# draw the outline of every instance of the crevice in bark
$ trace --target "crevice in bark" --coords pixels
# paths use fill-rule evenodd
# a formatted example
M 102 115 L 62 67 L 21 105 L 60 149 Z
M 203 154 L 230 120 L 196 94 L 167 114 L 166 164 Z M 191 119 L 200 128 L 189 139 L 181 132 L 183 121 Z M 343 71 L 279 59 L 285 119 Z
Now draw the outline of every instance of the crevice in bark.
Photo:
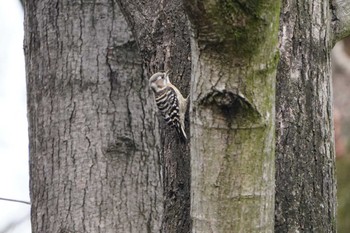
M 207 94 L 203 97 L 198 100 L 199 104 L 208 107 L 212 108 L 214 112 L 217 112 L 222 115 L 226 118 L 228 122 L 238 118 L 240 119 L 243 118 L 247 119 L 248 117 L 251 121 L 256 123 L 260 121 L 261 114 L 259 112 L 247 98 L 242 94 L 237 94 L 238 90 L 235 92 L 223 90 L 213 90 Z

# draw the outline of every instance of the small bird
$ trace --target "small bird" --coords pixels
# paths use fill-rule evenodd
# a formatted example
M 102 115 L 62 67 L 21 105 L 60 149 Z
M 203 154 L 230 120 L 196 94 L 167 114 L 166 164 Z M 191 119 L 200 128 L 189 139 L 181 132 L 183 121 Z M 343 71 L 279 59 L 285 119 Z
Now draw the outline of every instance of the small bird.
M 185 126 L 184 125 L 185 115 L 187 107 L 187 98 L 185 99 L 182 95 L 180 91 L 170 82 L 168 72 L 158 72 L 153 74 L 149 80 L 150 85 L 155 95 L 155 99 L 157 106 L 159 110 L 163 116 L 167 124 L 172 127 L 175 128 L 181 139 L 185 141 L 188 139 L 184 130 Z

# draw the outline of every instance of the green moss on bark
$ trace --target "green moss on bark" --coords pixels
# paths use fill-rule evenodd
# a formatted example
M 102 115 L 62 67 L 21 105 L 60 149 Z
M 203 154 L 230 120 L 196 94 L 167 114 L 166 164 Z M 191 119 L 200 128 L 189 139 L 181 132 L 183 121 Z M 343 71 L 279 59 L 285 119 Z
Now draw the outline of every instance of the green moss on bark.
M 193 2 L 189 1 L 188 5 L 197 9 L 197 12 L 191 13 L 190 17 L 198 29 L 198 42 L 205 44 L 205 48 L 214 52 L 225 55 L 238 57 L 247 58 L 259 53 L 261 48 L 268 49 L 261 45 L 270 40 L 270 37 L 276 34 L 278 27 L 273 25 L 278 25 L 280 4 L 279 1 L 274 0 L 266 1 L 232 1 L 224 0 L 216 1 L 209 0 L 201 2 Z M 200 12 L 205 12 L 205 14 L 200 14 Z M 195 6 L 190 4 L 196 4 Z
M 190 17 L 196 29 L 192 57 L 194 64 L 194 70 L 191 95 L 192 103 L 192 118 L 191 131 L 194 136 L 191 142 L 192 192 L 192 215 L 194 232 L 234 232 L 273 232 L 274 204 L 274 138 L 275 134 L 274 127 L 275 77 L 278 60 L 278 50 L 279 3 L 275 1 L 219 1 L 207 0 L 199 2 L 189 0 Z

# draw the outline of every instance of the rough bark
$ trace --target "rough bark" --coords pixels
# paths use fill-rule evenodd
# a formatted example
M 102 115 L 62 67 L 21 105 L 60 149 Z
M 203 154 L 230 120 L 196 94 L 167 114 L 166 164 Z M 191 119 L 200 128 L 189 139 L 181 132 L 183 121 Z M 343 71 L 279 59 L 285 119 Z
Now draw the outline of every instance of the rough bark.
M 319 0 L 304 1 L 292 0 L 284 0 L 282 4 L 280 27 L 280 50 L 281 58 L 278 68 L 277 83 L 276 118 L 277 137 L 276 156 L 276 201 L 275 232 L 335 232 L 335 207 L 334 150 L 332 114 L 332 94 L 330 61 L 331 37 L 331 13 L 329 1 Z
M 30 163 L 30 193 L 32 205 L 32 232 L 123 232 L 159 232 L 162 215 L 162 190 L 160 164 L 159 132 L 148 83 L 142 73 L 140 54 L 126 22 L 117 5 L 111 1 L 53 1 L 41 0 L 35 1 L 27 0 L 25 4 L 25 48 L 27 77 Z
M 118 2 L 124 14 L 128 20 L 129 25 L 137 42 L 143 61 L 144 75 L 149 77 L 154 73 L 158 71 L 167 70 L 171 71 L 170 78 L 173 84 L 178 87 L 185 97 L 189 94 L 190 69 L 191 65 L 190 60 L 190 44 L 187 20 L 180 0 L 149 1 L 121 0 Z M 174 232 L 185 233 L 190 231 L 191 224 L 189 211 L 190 207 L 190 157 L 189 146 L 190 140 L 185 144 L 180 141 L 175 131 L 165 124 L 161 116 L 159 114 L 159 120 L 161 128 L 161 143 L 163 163 L 162 162 L 163 170 L 164 204 L 164 217 L 162 221 L 162 232 Z M 190 135 L 188 123 L 186 126 L 187 135 Z M 154 101 L 154 97 L 150 98 Z
M 274 112 L 275 76 L 278 57 L 276 50 L 279 0 L 242 1 L 184 1 L 187 13 L 193 25 L 191 56 L 189 47 L 190 35 L 181 0 L 147 1 L 118 0 L 123 16 L 114 1 L 69 1 L 27 0 L 25 4 L 25 47 L 27 76 L 31 191 L 33 232 L 182 232 L 272 232 L 274 207 Z M 329 51 L 333 38 L 338 38 L 348 32 L 348 3 L 341 0 L 328 1 L 314 0 L 307 2 L 295 0 L 283 0 L 280 26 L 281 60 L 278 67 L 277 100 L 277 178 L 275 232 L 335 232 L 334 151 L 333 147 Z M 181 144 L 175 132 L 158 119 L 153 96 L 148 86 L 148 79 L 152 73 L 161 70 L 171 70 L 171 81 L 187 96 L 189 89 L 191 58 L 192 56 L 191 119 L 192 143 Z M 190 215 L 190 180 L 192 176 L 191 204 L 192 226 Z M 190 171 L 190 149 L 191 148 L 192 175 Z M 186 134 L 190 135 L 188 122 Z
M 347 0 L 331 0 L 332 16 L 332 25 L 333 33 L 332 35 L 333 39 L 333 43 L 334 43 L 341 39 L 345 38 L 345 37 L 350 35 L 350 2 Z
M 194 33 L 192 37 L 192 68 L 191 109 L 190 113 L 192 138 L 191 147 L 191 215 L 193 223 L 192 231 L 201 233 L 210 232 L 273 232 L 274 222 L 274 168 L 275 130 L 274 126 L 275 114 L 275 78 L 278 58 L 277 45 L 278 37 L 279 1 L 273 0 L 240 3 L 240 1 L 185 1 L 188 15 L 194 27 Z

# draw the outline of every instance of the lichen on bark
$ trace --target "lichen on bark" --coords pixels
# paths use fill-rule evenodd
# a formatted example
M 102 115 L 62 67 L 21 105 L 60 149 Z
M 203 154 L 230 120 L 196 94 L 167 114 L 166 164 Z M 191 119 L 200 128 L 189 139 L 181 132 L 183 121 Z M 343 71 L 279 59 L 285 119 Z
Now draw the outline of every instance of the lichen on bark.
M 274 200 L 274 123 L 275 79 L 278 57 L 277 46 L 278 36 L 279 4 L 275 1 L 259 1 L 254 4 L 250 2 L 246 3 L 222 1 L 186 1 L 187 12 L 192 23 L 193 32 L 191 46 L 192 51 L 191 126 L 192 137 L 191 148 L 192 187 L 191 216 L 193 220 L 193 232 L 273 232 Z M 273 8 L 268 6 L 271 2 L 276 3 Z

